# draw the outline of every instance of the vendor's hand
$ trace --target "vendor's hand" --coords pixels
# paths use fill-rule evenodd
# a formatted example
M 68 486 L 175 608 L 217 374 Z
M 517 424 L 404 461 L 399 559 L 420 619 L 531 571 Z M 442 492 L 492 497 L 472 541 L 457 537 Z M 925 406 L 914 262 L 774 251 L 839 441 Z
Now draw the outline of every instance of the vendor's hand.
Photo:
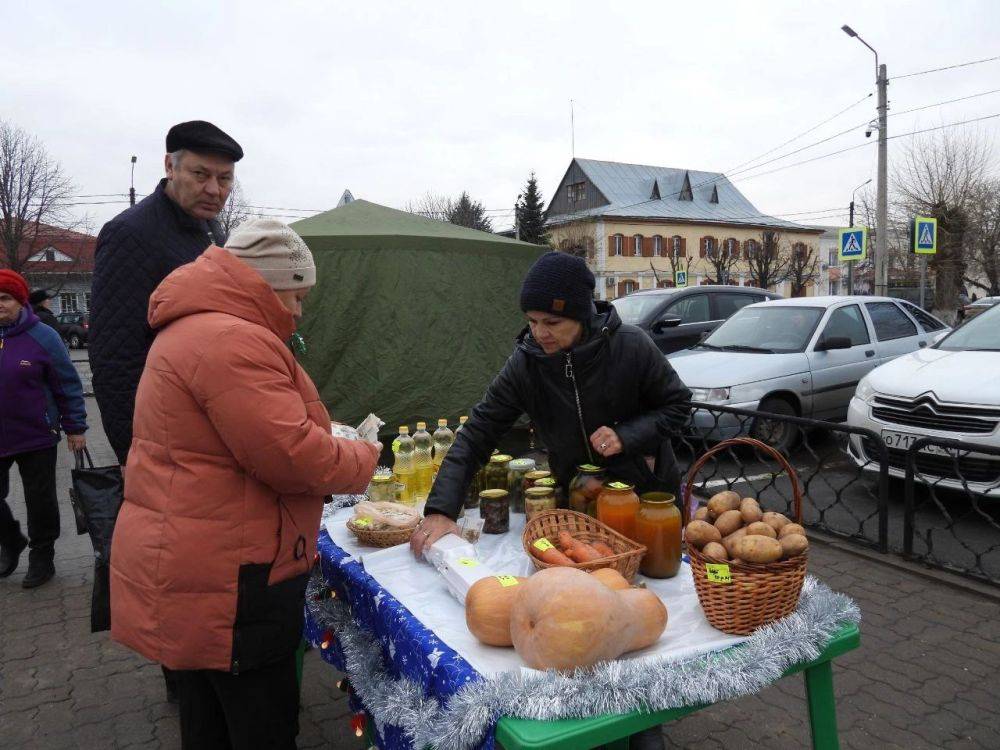
M 77 435 L 67 435 L 67 440 L 70 450 L 75 453 L 83 451 L 86 447 L 86 439 L 84 434 L 79 434 Z
M 425 550 L 442 537 L 450 533 L 458 533 L 458 527 L 456 523 L 446 516 L 436 513 L 425 517 L 418 525 L 411 536 L 410 544 L 413 554 L 419 559 Z
M 590 437 L 590 441 L 595 451 L 605 458 L 610 457 L 618 454 L 622 452 L 623 448 L 621 441 L 616 432 L 612 429 L 603 425 L 595 431 Z

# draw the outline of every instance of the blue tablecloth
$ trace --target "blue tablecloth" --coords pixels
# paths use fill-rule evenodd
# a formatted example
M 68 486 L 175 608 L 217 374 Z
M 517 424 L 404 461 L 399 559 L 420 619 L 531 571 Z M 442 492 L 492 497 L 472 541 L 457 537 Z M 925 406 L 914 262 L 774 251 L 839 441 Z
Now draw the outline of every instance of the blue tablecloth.
M 374 634 L 380 643 L 387 671 L 396 678 L 404 676 L 423 686 L 427 696 L 434 696 L 442 705 L 467 682 L 483 679 L 462 657 L 440 640 L 366 572 L 362 563 L 336 545 L 324 529 L 320 531 L 318 543 L 319 563 L 326 582 L 341 600 L 348 603 L 357 623 Z M 413 746 L 401 730 L 389 723 L 377 728 L 379 746 L 388 750 L 412 750 Z M 345 670 L 343 654 L 335 638 L 329 647 L 320 651 L 322 658 L 340 670 Z M 307 608 L 306 637 L 315 647 L 324 640 L 324 631 L 310 618 Z M 480 747 L 490 750 L 494 747 L 493 730 Z

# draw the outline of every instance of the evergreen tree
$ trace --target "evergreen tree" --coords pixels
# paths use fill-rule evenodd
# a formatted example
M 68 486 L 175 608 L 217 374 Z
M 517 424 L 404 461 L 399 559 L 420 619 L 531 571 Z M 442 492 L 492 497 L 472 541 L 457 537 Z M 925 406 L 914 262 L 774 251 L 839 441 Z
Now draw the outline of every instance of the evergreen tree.
M 471 200 L 467 192 L 463 192 L 459 200 L 450 206 L 448 210 L 447 218 L 450 223 L 486 232 L 493 232 L 491 222 L 481 202 Z
M 520 239 L 525 242 L 543 245 L 548 243 L 548 236 L 545 230 L 545 218 L 544 201 L 538 187 L 535 174 L 532 170 L 528 179 L 526 187 L 515 205 L 515 213 Z

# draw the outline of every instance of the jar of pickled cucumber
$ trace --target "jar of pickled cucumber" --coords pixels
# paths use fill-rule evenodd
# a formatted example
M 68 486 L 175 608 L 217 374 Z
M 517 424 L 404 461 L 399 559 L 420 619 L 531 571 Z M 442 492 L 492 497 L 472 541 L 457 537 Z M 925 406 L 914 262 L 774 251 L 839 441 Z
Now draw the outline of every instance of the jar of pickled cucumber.
M 535 485 L 538 480 L 550 477 L 551 476 L 551 472 L 547 470 L 541 470 L 535 469 L 535 470 L 528 472 L 525 476 L 523 484 L 523 489 L 525 490 Z
M 555 477 L 551 476 L 542 477 L 534 481 L 533 486 L 551 489 L 553 492 L 557 508 L 566 508 L 567 506 L 565 493 L 562 486 L 558 482 Z
M 499 489 L 508 490 L 508 465 L 513 458 L 505 454 L 495 454 L 491 458 L 484 470 L 483 482 L 481 490 L 492 489 Z
M 524 513 L 524 487 L 525 477 L 535 469 L 535 460 L 528 458 L 518 458 L 510 461 L 507 466 L 508 476 L 508 488 L 511 511 Z
M 486 466 L 484 466 L 475 474 L 467 492 L 464 505 L 465 508 L 471 509 L 479 507 L 479 494 L 484 488 L 484 479 Z M 493 450 L 492 455 L 498 454 L 499 450 Z
M 556 499 L 552 488 L 535 486 L 525 490 L 525 496 L 524 500 L 525 506 L 526 519 L 530 520 L 539 513 L 544 511 L 556 509 Z

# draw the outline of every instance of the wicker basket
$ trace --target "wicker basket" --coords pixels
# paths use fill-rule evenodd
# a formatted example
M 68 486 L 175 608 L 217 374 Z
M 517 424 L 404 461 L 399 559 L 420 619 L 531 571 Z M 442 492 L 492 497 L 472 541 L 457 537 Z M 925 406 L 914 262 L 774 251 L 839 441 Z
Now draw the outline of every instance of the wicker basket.
M 616 553 L 612 556 L 588 563 L 577 563 L 572 566 L 587 572 L 602 568 L 613 568 L 630 582 L 639 570 L 641 560 L 647 550 L 645 546 L 638 544 L 588 515 L 564 509 L 544 511 L 534 516 L 526 525 L 522 535 L 523 547 L 537 570 L 541 570 L 555 566 L 541 561 L 531 554 L 530 547 L 536 541 L 544 537 L 556 544 L 559 532 L 566 531 L 578 539 L 585 542 L 600 541 L 605 543 Z
M 734 635 L 747 635 L 762 626 L 791 614 L 796 608 L 806 572 L 807 553 L 789 559 L 766 564 L 727 562 L 730 583 L 717 582 L 708 576 L 706 564 L 715 564 L 714 560 L 705 557 L 691 545 L 687 550 L 695 586 L 701 605 L 710 624 L 718 630 Z M 698 472 L 712 456 L 735 445 L 744 445 L 752 447 L 775 458 L 788 475 L 792 485 L 794 504 L 795 522 L 802 523 L 802 494 L 800 482 L 794 469 L 778 451 L 759 441 L 748 437 L 739 437 L 721 442 L 708 451 L 692 466 L 688 475 L 682 510 L 685 526 L 687 522 L 688 503 Z
M 347 527 L 357 538 L 360 544 L 382 548 L 391 547 L 407 543 L 415 530 L 416 526 L 404 529 L 376 530 L 355 524 L 354 519 L 347 521 Z

